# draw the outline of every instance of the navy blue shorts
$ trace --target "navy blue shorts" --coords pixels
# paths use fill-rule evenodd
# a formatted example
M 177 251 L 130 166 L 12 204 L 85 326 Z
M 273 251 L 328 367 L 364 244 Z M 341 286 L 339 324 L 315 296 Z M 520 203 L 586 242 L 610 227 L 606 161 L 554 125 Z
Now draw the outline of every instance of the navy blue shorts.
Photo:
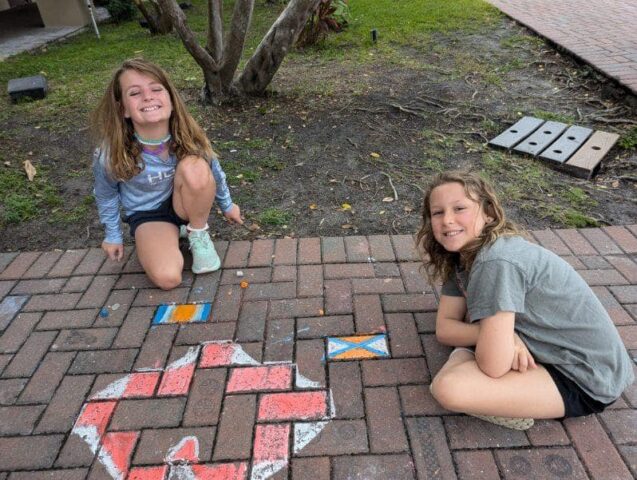
M 134 240 L 136 228 L 142 224 L 148 222 L 166 222 L 174 224 L 178 227 L 187 224 L 188 222 L 177 215 L 173 207 L 172 198 L 172 194 L 168 199 L 163 202 L 157 209 L 148 211 L 142 211 L 136 212 L 129 216 L 124 218 L 124 221 L 130 226 L 130 235 Z
M 609 405 L 594 399 L 581 389 L 578 385 L 555 368 L 554 366 L 543 364 L 555 383 L 563 399 L 565 407 L 565 414 L 563 418 L 583 416 L 595 413 L 600 413 Z

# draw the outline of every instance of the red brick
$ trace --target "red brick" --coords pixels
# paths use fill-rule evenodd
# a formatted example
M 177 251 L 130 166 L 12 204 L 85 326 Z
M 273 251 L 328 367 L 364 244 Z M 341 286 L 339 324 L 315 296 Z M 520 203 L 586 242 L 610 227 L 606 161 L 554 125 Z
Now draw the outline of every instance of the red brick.
M 68 432 L 71 428 L 81 408 L 93 380 L 92 376 L 73 375 L 64 377 L 50 402 L 48 402 L 48 406 L 36 428 L 35 433 L 59 433 Z
M 544 446 L 569 445 L 570 441 L 562 425 L 559 421 L 551 420 L 535 420 L 535 423 L 533 427 L 527 431 L 527 435 L 530 441 L 533 446 Z
M 128 262 L 135 248 L 131 246 L 124 246 L 124 254 L 121 261 L 118 262 L 107 260 L 103 263 L 98 273 L 101 275 L 117 274 L 121 273 Z
M 298 267 L 298 296 L 301 297 L 321 296 L 323 293 L 323 270 L 321 265 L 302 265 Z
M 607 259 L 629 282 L 633 284 L 637 284 L 637 264 L 628 257 L 616 256 L 608 256 Z
M 281 282 L 277 283 L 250 284 L 244 291 L 244 301 L 257 300 L 283 299 L 296 298 L 296 284 L 293 282 Z M 316 292 L 314 296 L 318 295 Z M 318 292 L 319 295 L 322 292 Z
M 339 362 L 337 363 L 329 363 L 330 390 L 331 390 L 336 411 L 332 412 L 335 418 L 360 418 L 364 416 L 361 375 L 358 362 Z
M 369 236 L 368 239 L 370 249 L 370 253 L 375 262 L 392 262 L 396 260 L 389 235 L 375 235 L 373 236 Z
M 61 380 L 71 364 L 74 354 L 72 353 L 65 353 L 49 352 L 37 369 L 31 378 L 27 386 L 20 396 L 19 403 L 48 403 L 51 399 Z
M 18 253 L 14 252 L 0 252 L 0 272 L 2 272 L 18 255 Z
M 323 308 L 323 298 L 319 297 L 315 298 L 306 298 L 287 300 L 272 300 L 268 319 L 276 319 L 294 317 L 313 317 L 322 312 Z
M 397 479 L 406 480 L 415 479 L 413 464 L 409 455 L 404 454 L 402 455 L 361 455 L 349 458 L 347 457 L 336 457 L 333 461 L 333 466 L 334 478 L 342 479 L 359 478 L 379 480 L 392 480 Z
M 355 295 L 353 298 L 353 307 L 355 315 L 356 333 L 361 333 L 365 334 L 379 332 L 384 332 L 386 329 L 382 311 L 380 297 L 377 295 Z
M 107 458 L 107 456 L 113 459 L 113 462 L 121 473 L 121 478 L 127 478 L 128 476 L 132 454 L 141 432 L 134 432 L 107 432 L 101 440 L 101 446 L 98 454 L 99 458 Z M 106 467 L 106 462 L 95 462 L 89 476 L 89 480 L 111 480 L 113 476 L 109 468 Z
M 435 376 L 442 367 L 447 361 L 453 348 L 442 344 L 437 341 L 434 334 L 421 335 L 421 341 L 426 354 L 427 365 L 432 376 Z
M 224 322 L 222 323 L 203 323 L 185 324 L 181 326 L 175 340 L 175 345 L 198 345 L 203 342 L 207 342 L 225 340 L 232 340 L 235 336 L 235 331 L 236 323 L 232 322 Z
M 59 294 L 52 294 L 36 295 L 32 296 L 25 306 L 23 307 L 23 311 L 43 311 L 66 310 L 74 309 L 81 295 L 80 293 L 61 293 Z
M 12 260 L 10 264 L 0 273 L 0 280 L 13 279 L 20 279 L 24 274 L 40 255 L 40 252 L 26 252 L 20 254 Z
M 13 472 L 11 475 L 11 480 L 84 480 L 88 473 L 88 469 L 76 469 L 52 470 L 47 470 L 24 472 Z M 1 474 L 0 478 L 2 478 Z
M 631 286 L 616 286 L 610 287 L 611 292 L 613 293 L 619 302 L 624 303 L 637 303 L 637 285 L 633 285 Z
M 268 324 L 264 357 L 265 361 L 291 361 L 293 357 L 294 345 L 294 319 L 275 319 L 268 321 Z
M 429 385 L 407 385 L 399 387 L 399 391 L 403 412 L 405 416 L 420 416 L 443 415 L 451 413 L 440 406 L 430 393 Z
M 215 427 L 210 427 L 206 428 L 181 428 L 159 429 L 146 430 L 142 432 L 139 442 L 135 450 L 135 454 L 132 463 L 136 465 L 144 465 L 163 464 L 169 451 L 187 436 L 196 438 L 198 446 L 198 460 L 201 462 L 206 462 L 210 460 L 212 454 L 212 450 L 215 433 Z
M 296 266 L 292 265 L 280 265 L 273 268 L 272 277 L 272 282 L 296 282 L 297 278 Z
M 296 374 L 295 385 L 297 389 L 302 388 L 313 388 L 325 386 L 325 367 L 324 363 L 325 349 L 324 341 L 322 340 L 300 340 L 296 342 Z
M 297 338 L 322 338 L 328 336 L 341 336 L 350 335 L 355 332 L 353 318 L 351 315 L 341 315 L 337 316 L 322 316 L 298 319 L 297 324 Z
M 597 253 L 593 246 L 575 229 L 560 229 L 554 231 L 568 246 L 575 255 L 594 255 Z
M 220 423 L 217 433 L 217 439 L 213 457 L 215 461 L 230 459 L 250 459 L 252 442 L 252 436 L 256 407 L 256 396 L 252 395 L 240 395 L 238 396 L 227 396 L 225 399 Z
M 193 282 L 187 301 L 191 303 L 196 302 L 208 302 L 216 296 L 217 291 L 220 279 L 221 271 L 214 272 L 203 275 L 196 275 Z
M 111 422 L 110 429 L 115 430 L 136 430 L 148 428 L 174 427 L 179 426 L 184 408 L 185 404 L 185 399 L 181 398 L 163 398 L 159 399 L 121 400 L 117 405 Z
M 193 381 L 189 394 L 186 408 L 182 424 L 187 427 L 192 426 L 217 425 L 220 414 L 226 376 L 226 369 L 217 368 L 213 369 L 196 369 Z
M 76 356 L 74 361 L 68 372 L 72 374 L 87 374 L 110 373 L 121 373 L 130 371 L 138 351 L 134 349 L 120 349 L 118 350 L 92 351 L 86 352 L 79 352 Z
M 637 478 L 637 446 L 620 446 L 619 450 L 623 457 L 626 463 L 629 467 L 632 473 L 634 478 Z
M 363 376 L 363 382 L 365 386 L 384 386 L 423 383 L 429 383 L 429 374 L 424 358 L 415 358 L 413 359 L 391 359 L 367 361 L 361 363 Z
M 401 273 L 398 264 L 394 263 L 373 263 L 375 276 L 379 278 L 384 277 L 400 277 Z
M 141 346 L 144 340 L 147 331 L 152 319 L 154 309 L 149 307 L 134 307 L 129 310 L 123 323 L 119 330 L 118 334 L 113 343 L 113 348 L 137 348 Z
M 592 244 L 601 255 L 622 254 L 622 250 L 615 244 L 613 240 L 600 229 L 593 228 L 580 229 L 580 233 L 585 236 L 588 241 Z
M 352 313 L 353 309 L 352 304 L 352 292 L 350 280 L 325 280 L 325 313 L 331 315 L 335 314 Z
M 377 294 L 400 293 L 405 292 L 402 280 L 399 278 L 381 278 L 365 279 L 355 278 L 351 280 L 354 294 Z
M 131 273 L 129 274 L 125 274 L 120 276 L 114 287 L 116 289 L 149 289 L 155 287 L 145 273 Z
M 24 389 L 28 380 L 27 378 L 16 378 L 12 379 L 0 379 L 0 405 L 13 405 L 23 389 Z
M 298 264 L 321 264 L 321 246 L 319 238 L 300 238 L 298 248 Z
M 261 396 L 258 413 L 258 420 L 263 421 L 294 420 L 315 420 L 323 418 L 327 413 L 327 397 L 325 391 L 318 391 L 316 392 L 294 392 L 265 394 Z
M 248 259 L 251 244 L 247 241 L 232 241 L 229 245 L 225 258 L 223 266 L 225 268 L 239 268 L 246 267 Z
M 78 250 L 68 250 L 64 252 L 62 256 L 52 269 L 47 274 L 48 277 L 69 277 L 75 268 L 81 261 L 88 251 L 87 249 L 82 249 Z
M 335 279 L 358 278 L 373 278 L 375 275 L 373 264 L 367 263 L 361 263 L 357 264 L 325 264 L 324 267 L 326 279 Z
M 261 465 L 271 465 L 274 463 L 283 461 L 288 464 L 288 454 L 290 434 L 290 424 L 276 424 L 274 425 L 257 425 L 255 429 L 255 436 L 252 463 L 253 461 L 253 472 Z M 284 476 L 287 480 L 287 472 Z
M 190 383 L 194 374 L 197 358 L 200 350 L 200 346 L 175 346 L 172 350 L 168 361 L 163 373 L 157 392 L 157 396 L 167 396 L 186 395 L 189 389 Z
M 4 436 L 17 435 L 29 435 L 33 431 L 35 424 L 45 407 L 44 405 L 31 405 L 29 406 L 16 406 L 0 407 L 0 435 Z
M 586 269 L 586 267 L 582 261 L 577 257 L 573 255 L 568 255 L 560 257 L 565 261 L 572 267 L 576 270 L 581 270 Z
M 620 273 L 615 270 L 582 270 L 578 272 L 583 279 L 587 282 L 589 286 L 618 285 L 624 285 L 629 283 Z
M 486 450 L 477 450 L 475 451 L 462 451 L 454 452 L 453 456 L 457 465 L 458 473 L 458 478 L 465 480 L 488 480 L 500 478 L 495 460 L 491 451 Z
M 123 323 L 133 302 L 137 292 L 133 290 L 113 290 L 105 301 L 104 308 L 106 308 L 108 312 L 108 317 L 103 317 L 98 315 L 94 324 L 95 327 L 120 327 Z
M 252 243 L 252 247 L 248 263 L 248 266 L 253 267 L 268 266 L 272 264 L 272 259 L 274 251 L 274 240 L 266 239 L 262 240 L 256 240 Z
M 107 258 L 104 251 L 100 248 L 90 248 L 88 252 L 77 266 L 73 272 L 74 275 L 94 275 L 99 272 L 100 268 Z
M 634 225 L 625 225 L 625 227 L 633 233 L 633 235 L 637 236 L 637 224 L 632 224 Z
M 239 285 L 224 285 L 219 287 L 212 309 L 213 315 L 213 321 L 218 322 L 223 322 L 227 321 L 236 322 L 239 317 L 239 312 L 241 300 L 241 289 Z
M 589 478 L 585 470 L 581 464 L 575 452 L 571 447 L 546 449 L 506 450 L 494 451 L 495 456 L 506 478 L 519 478 L 521 474 L 528 478 L 557 478 L 567 476 L 569 478 L 585 480 Z M 609 475 L 600 478 L 610 479 Z
M 633 444 L 637 443 L 637 414 L 637 410 L 631 409 L 623 409 L 621 410 L 607 410 L 598 415 L 601 420 L 610 434 L 612 442 L 616 445 L 623 444 Z
M 559 255 L 570 255 L 572 252 L 567 246 L 555 233 L 550 230 L 541 230 L 537 231 L 532 231 L 533 236 L 536 238 L 540 245 L 549 250 Z
M 603 231 L 611 237 L 625 252 L 629 254 L 633 254 L 637 253 L 637 239 L 630 231 L 625 228 L 621 226 L 603 226 Z
M 36 278 L 43 278 L 63 254 L 59 251 L 43 252 L 22 276 L 23 279 Z
M 397 392 L 395 388 L 385 387 L 380 388 L 365 388 L 365 399 L 366 417 L 368 428 L 370 443 L 370 451 L 373 453 L 390 453 L 406 451 L 409 447 L 401 417 L 400 404 Z
M 579 259 L 585 266 L 586 269 L 610 269 L 613 267 L 606 261 L 605 257 L 597 255 L 590 256 L 580 256 Z
M 292 480 L 305 480 L 310 479 L 317 480 L 330 480 L 330 461 L 329 457 L 315 457 L 311 458 L 292 458 Z
M 347 258 L 347 262 L 353 263 L 360 262 L 368 262 L 370 259 L 369 245 L 367 239 L 363 236 L 353 236 L 349 237 L 345 237 L 344 242 Z
M 629 325 L 625 326 L 618 326 L 617 328 L 621 337 L 623 342 L 627 349 L 637 349 L 637 325 Z
M 110 293 L 110 291 L 113 287 L 117 279 L 115 276 L 96 276 L 90 286 L 83 295 L 76 306 L 76 308 L 83 308 L 100 307 L 104 304 Z
M 285 238 L 283 239 L 277 239 L 275 243 L 274 258 L 274 265 L 295 265 L 297 262 L 297 239 L 291 238 Z
M 60 291 L 67 280 L 60 278 L 58 279 L 49 279 L 27 280 L 23 280 L 17 283 L 12 292 L 13 295 L 27 295 L 47 293 L 56 293 Z
M 160 466 L 138 467 L 132 467 L 129 472 L 128 480 L 163 480 L 166 476 L 169 470 L 169 465 L 162 465 Z
M 400 269 L 405 287 L 406 291 L 410 293 L 424 293 L 433 291 L 431 287 L 425 278 L 424 270 L 421 269 L 423 263 L 412 262 L 400 263 Z
M 386 320 L 389 336 L 392 357 L 399 357 L 422 356 L 423 352 L 421 342 L 420 342 L 413 315 L 408 313 L 400 314 L 387 314 Z
M 140 352 L 135 363 L 135 369 L 151 368 L 155 369 L 164 367 L 174 340 L 178 327 L 177 325 L 163 325 L 160 327 L 154 327 L 149 330 Z
M 294 457 L 308 457 L 332 455 L 347 455 L 368 452 L 367 432 L 364 420 L 333 420 L 326 423 L 323 429 L 318 436 L 300 450 L 295 449 Z M 294 444 L 297 445 L 299 438 L 305 435 L 307 429 L 312 427 L 312 423 L 295 423 Z M 346 478 L 348 477 L 335 475 L 334 478 Z M 349 459 L 361 457 L 337 457 Z M 375 477 L 363 476 L 359 478 L 377 478 Z M 398 479 L 403 477 L 394 477 Z
M 237 341 L 263 341 L 267 314 L 268 302 L 263 301 L 261 302 L 249 302 L 243 303 L 238 322 L 237 331 Z
M 321 239 L 322 243 L 322 253 L 323 263 L 327 264 L 330 263 L 346 263 L 346 255 L 343 237 L 324 237 Z
M 631 324 L 635 323 L 630 316 L 619 303 L 608 289 L 604 287 L 593 287 L 592 289 L 606 310 L 613 321 L 616 325 Z
M 27 302 L 28 298 L 27 296 L 9 296 L 4 298 L 0 304 L 0 332 L 8 327 L 16 314 L 22 309 L 23 305 Z
M 463 415 L 445 417 L 444 422 L 451 449 L 500 448 L 520 447 L 529 445 L 528 441 L 524 432 L 505 428 L 480 420 L 474 417 Z
M 406 422 L 411 441 L 414 460 L 419 479 L 442 478 L 456 479 L 452 459 L 446 440 L 445 431 L 441 419 L 437 418 L 408 418 Z
M 60 351 L 99 350 L 106 349 L 110 347 L 117 332 L 117 328 L 93 328 L 89 329 L 84 329 L 62 330 L 51 347 L 51 350 Z
M 56 335 L 56 332 L 33 332 L 26 340 L 18 352 L 14 356 L 11 362 L 3 372 L 2 376 L 6 378 L 11 377 L 27 377 L 31 376 L 48 350 Z
M 420 295 L 422 294 L 390 294 L 381 296 L 384 310 L 387 313 L 400 312 L 437 311 L 437 304 L 435 296 L 432 294 Z
M 261 267 L 259 268 L 229 269 L 223 269 L 220 284 L 224 285 L 231 284 L 239 284 L 242 282 L 246 281 L 251 285 L 255 283 L 268 283 L 271 281 L 272 273 L 272 267 Z M 242 272 L 244 276 L 238 276 L 237 272 Z
M 593 478 L 602 478 L 606 479 L 617 478 L 630 478 L 630 474 L 617 451 L 595 416 L 579 417 L 564 420 L 564 425 L 580 457 L 583 461 L 588 471 Z
M 169 291 L 163 291 L 159 289 L 145 289 L 139 290 L 133 304 L 135 306 L 156 306 L 168 303 L 186 303 L 190 289 L 185 287 L 179 287 Z
M 230 370 L 230 374 L 226 390 L 227 393 L 237 393 L 267 391 L 285 391 L 290 389 L 292 385 L 292 378 L 293 370 L 290 364 L 284 365 L 269 365 L 250 367 L 234 368 Z
M 0 437 L 0 451 L 5 452 L 0 459 L 0 470 L 10 471 L 19 470 L 35 470 L 39 469 L 50 468 L 55 460 L 64 438 L 64 435 L 39 435 L 37 436 L 7 437 Z
M 5 353 L 12 353 L 17 352 L 26 340 L 35 326 L 38 322 L 42 315 L 41 313 L 20 313 L 16 317 L 0 337 L 0 352 Z
M 435 332 L 435 325 L 437 312 L 428 312 L 424 313 L 415 313 L 414 316 L 419 333 L 431 333 Z
M 392 235 L 391 238 L 396 256 L 397 261 L 418 261 L 419 257 L 417 253 L 414 238 L 410 235 Z
M 16 284 L 16 280 L 11 280 L 9 281 L 0 281 L 0 299 L 1 299 L 9 293 Z

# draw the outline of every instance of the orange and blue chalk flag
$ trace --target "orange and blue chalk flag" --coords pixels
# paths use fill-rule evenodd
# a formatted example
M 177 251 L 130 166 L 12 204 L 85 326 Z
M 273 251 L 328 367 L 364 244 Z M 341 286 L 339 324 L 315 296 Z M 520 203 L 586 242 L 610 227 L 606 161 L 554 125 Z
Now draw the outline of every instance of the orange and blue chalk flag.
M 343 337 L 328 337 L 328 360 L 342 360 L 389 357 L 386 335 L 382 334 L 370 335 Z
M 201 304 L 187 304 L 165 305 L 160 305 L 156 312 L 152 322 L 153 325 L 166 324 L 174 324 L 200 322 L 206 321 L 211 311 L 211 303 L 203 303 Z

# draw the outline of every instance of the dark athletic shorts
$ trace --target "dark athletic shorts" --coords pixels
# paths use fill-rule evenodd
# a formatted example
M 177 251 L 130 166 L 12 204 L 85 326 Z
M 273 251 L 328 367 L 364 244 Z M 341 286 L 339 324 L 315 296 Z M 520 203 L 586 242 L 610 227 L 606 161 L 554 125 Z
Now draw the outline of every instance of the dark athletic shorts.
M 131 237 L 134 239 L 135 235 L 135 231 L 139 225 L 148 222 L 166 222 L 174 224 L 178 227 L 187 224 L 188 222 L 177 215 L 173 207 L 171 195 L 168 199 L 163 202 L 157 209 L 148 211 L 138 211 L 127 217 L 124 217 L 124 221 L 129 224 Z
M 595 413 L 600 413 L 609 405 L 596 400 L 592 398 L 585 392 L 574 382 L 559 371 L 554 366 L 543 364 L 555 383 L 563 399 L 565 407 L 565 415 L 563 418 L 583 416 Z

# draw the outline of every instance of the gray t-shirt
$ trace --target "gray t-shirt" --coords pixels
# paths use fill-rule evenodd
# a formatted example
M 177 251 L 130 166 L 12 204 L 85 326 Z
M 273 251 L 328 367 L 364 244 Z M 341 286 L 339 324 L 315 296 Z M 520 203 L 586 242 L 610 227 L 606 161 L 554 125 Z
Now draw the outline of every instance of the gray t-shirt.
M 570 265 L 555 254 L 520 237 L 500 237 L 490 246 L 482 249 L 477 256 L 469 274 L 458 272 L 442 286 L 442 295 L 466 297 L 469 321 L 474 322 L 502 311 L 515 312 L 515 330 L 538 362 L 552 365 L 578 385 L 593 398 L 605 403 L 613 402 L 634 379 L 632 364 L 619 335 L 609 316 L 591 289 Z

